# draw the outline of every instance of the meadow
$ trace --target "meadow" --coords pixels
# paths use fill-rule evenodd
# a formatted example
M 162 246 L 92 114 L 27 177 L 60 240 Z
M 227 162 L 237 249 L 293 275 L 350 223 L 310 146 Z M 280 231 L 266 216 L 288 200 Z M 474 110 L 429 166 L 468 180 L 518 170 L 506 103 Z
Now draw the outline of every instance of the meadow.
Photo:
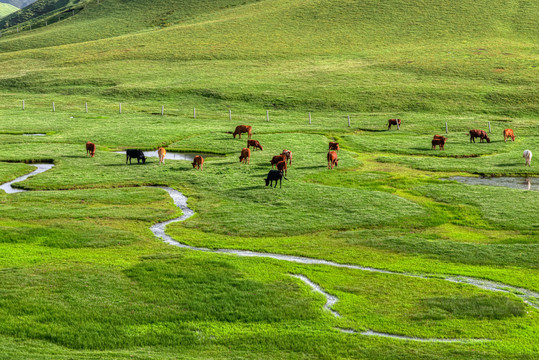
M 530 1 L 461 2 L 456 8 L 425 0 L 422 9 L 403 1 L 353 3 L 346 1 L 135 1 L 68 2 L 59 12 L 82 5 L 71 18 L 18 33 L 9 28 L 0 41 L 0 181 L 4 183 L 33 170 L 31 162 L 55 163 L 52 169 L 15 185 L 29 192 L 0 195 L 0 359 L 176 359 L 180 358 L 325 359 L 535 359 L 539 353 L 537 298 L 525 303 L 517 295 L 444 280 L 447 276 L 468 276 L 539 292 L 538 224 L 539 192 L 468 185 L 442 179 L 455 175 L 476 176 L 523 175 L 536 182 L 539 167 L 524 167 L 523 149 L 538 153 L 538 90 L 537 3 Z M 154 224 L 181 215 L 166 192 L 153 186 L 169 186 L 184 193 L 196 216 L 167 226 L 167 234 L 187 245 L 212 249 L 235 249 L 300 256 L 391 271 L 386 273 L 196 251 L 166 245 L 148 229 Z M 165 166 L 150 157 L 145 165 L 125 165 L 125 156 L 114 152 L 130 148 L 155 149 L 162 145 L 169 151 L 210 153 L 201 172 L 193 169 L 189 162 L 168 160 Z M 286 148 L 293 151 L 293 161 L 281 190 L 263 186 L 271 157 Z M 238 124 L 249 124 L 265 150 L 252 152 L 250 166 L 238 163 L 247 136 L 234 140 L 231 133 Z M 326 298 L 292 275 L 303 275 L 340 300 L 333 306 L 340 318 L 323 309 Z M 472 128 L 486 129 L 490 121 L 492 143 L 470 143 L 467 133 Z M 339 167 L 327 170 L 327 142 L 340 142 Z M 448 123 L 446 151 L 431 150 L 432 134 L 444 134 Z M 366 330 L 426 340 L 416 341 L 361 335 Z M 98 144 L 95 158 L 87 157 L 84 145 L 88 140 Z M 515 129 L 516 142 L 503 142 L 503 128 Z M 402 118 L 401 129 L 387 130 L 387 118 Z

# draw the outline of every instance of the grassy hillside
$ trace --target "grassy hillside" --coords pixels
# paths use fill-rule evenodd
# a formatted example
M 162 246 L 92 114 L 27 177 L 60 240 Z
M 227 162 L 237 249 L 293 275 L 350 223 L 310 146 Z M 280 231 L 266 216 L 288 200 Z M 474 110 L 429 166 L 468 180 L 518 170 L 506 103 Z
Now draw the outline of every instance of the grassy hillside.
M 59 92 L 104 98 L 131 99 L 159 98 L 180 103 L 191 103 L 199 96 L 223 103 L 233 101 L 254 108 L 267 107 L 374 112 L 482 113 L 509 116 L 535 115 L 538 111 L 537 73 L 538 55 L 536 39 L 539 33 L 535 20 L 539 7 L 536 2 L 506 1 L 484 2 L 461 1 L 459 7 L 429 0 L 417 6 L 405 1 L 392 1 L 387 3 L 334 1 L 330 2 L 280 0 L 255 2 L 242 5 L 240 1 L 198 2 L 145 1 L 89 3 L 76 15 L 51 26 L 4 37 L 0 43 L 0 62 L 11 71 L 1 79 L 2 86 L 12 91 Z M 24 70 L 13 68 L 13 58 L 29 60 Z
M 6 17 L 6 16 L 19 10 L 18 8 L 10 4 L 2 3 L 0 3 L 0 18 Z

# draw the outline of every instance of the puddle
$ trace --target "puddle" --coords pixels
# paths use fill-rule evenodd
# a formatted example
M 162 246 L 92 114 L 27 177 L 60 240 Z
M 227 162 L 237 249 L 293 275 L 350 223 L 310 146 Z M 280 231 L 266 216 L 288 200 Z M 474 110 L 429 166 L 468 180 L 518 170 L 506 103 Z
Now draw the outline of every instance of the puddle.
M 196 155 L 200 155 L 204 158 L 211 157 L 219 157 L 223 156 L 218 154 L 202 153 L 184 153 L 174 152 L 167 150 L 167 152 L 165 155 L 165 160 L 174 160 L 193 161 Z M 143 151 L 144 155 L 147 157 L 159 158 L 157 150 L 154 151 Z M 118 151 L 114 153 L 116 153 L 125 155 L 125 151 Z
M 194 211 L 187 206 L 187 198 L 178 191 L 168 187 L 158 187 L 167 191 L 173 200 L 175 205 L 180 208 L 183 213 L 182 217 L 155 224 L 150 229 L 156 236 L 160 238 L 168 244 L 182 248 L 207 252 L 233 254 L 238 256 L 249 257 L 268 258 L 296 263 L 316 265 L 325 265 L 340 268 L 345 268 L 371 272 L 396 275 L 417 278 L 442 280 L 467 284 L 486 290 L 503 292 L 512 294 L 518 297 L 527 304 L 539 310 L 539 293 L 533 291 L 504 284 L 465 276 L 447 276 L 443 277 L 439 276 L 404 273 L 356 265 L 338 263 L 330 261 L 298 256 L 268 253 L 262 253 L 244 250 L 228 249 L 214 249 L 195 247 L 180 243 L 165 233 L 166 225 L 175 222 L 183 221 L 194 215 Z
M 55 165 L 52 164 L 34 164 L 30 165 L 33 166 L 37 167 L 37 169 L 30 173 L 23 176 L 17 178 L 9 182 L 0 185 L 0 189 L 5 191 L 6 193 L 10 194 L 22 192 L 27 191 L 27 190 L 13 188 L 11 185 L 15 183 L 23 181 L 30 177 L 40 173 L 42 173 L 50 169 Z
M 457 176 L 447 178 L 441 180 L 454 180 L 464 184 L 473 185 L 483 185 L 505 187 L 516 189 L 526 190 L 539 191 L 539 182 L 537 178 L 525 177 L 479 177 Z
M 42 133 L 26 133 L 22 134 L 22 136 L 46 136 L 46 134 Z

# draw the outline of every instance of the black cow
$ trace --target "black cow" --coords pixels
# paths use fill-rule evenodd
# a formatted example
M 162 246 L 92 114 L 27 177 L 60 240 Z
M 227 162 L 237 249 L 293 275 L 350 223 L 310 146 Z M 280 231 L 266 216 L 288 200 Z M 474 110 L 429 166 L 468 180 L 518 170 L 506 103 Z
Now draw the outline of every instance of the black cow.
M 278 181 L 279 183 L 280 181 L 280 188 L 282 188 L 282 178 L 284 177 L 287 181 L 288 179 L 287 178 L 283 176 L 283 175 L 283 171 L 275 170 L 270 170 L 268 173 L 266 180 L 265 178 L 266 186 L 270 185 L 269 186 L 271 187 L 273 185 L 273 181 L 275 181 L 275 189 Z
M 131 160 L 132 158 L 136 158 L 137 159 L 137 163 L 140 163 L 140 159 L 144 165 L 145 163 L 146 158 L 142 150 L 134 149 L 129 149 L 127 150 L 126 151 L 126 165 L 129 160 L 129 164 L 131 164 Z

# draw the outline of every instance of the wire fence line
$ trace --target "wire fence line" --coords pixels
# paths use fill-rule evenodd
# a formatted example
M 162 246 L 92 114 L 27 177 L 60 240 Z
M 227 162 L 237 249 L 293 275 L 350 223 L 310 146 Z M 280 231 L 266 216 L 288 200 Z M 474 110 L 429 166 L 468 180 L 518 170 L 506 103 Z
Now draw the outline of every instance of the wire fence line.
M 323 112 L 317 117 L 313 111 L 300 111 L 294 110 L 261 108 L 259 112 L 234 111 L 231 107 L 224 107 L 220 109 L 205 109 L 194 106 L 192 108 L 175 106 L 171 104 L 167 105 L 163 104 L 159 106 L 153 105 L 144 105 L 128 102 L 109 103 L 105 104 L 101 103 L 94 108 L 90 102 L 83 102 L 76 105 L 54 101 L 34 101 L 20 100 L 16 107 L 6 103 L 0 105 L 0 110 L 17 110 L 28 112 L 44 113 L 49 112 L 56 113 L 83 114 L 106 115 L 111 116 L 115 115 L 122 116 L 134 115 L 166 117 L 176 117 L 197 120 L 205 119 L 234 121 L 235 120 L 257 120 L 270 123 L 276 119 L 290 118 L 301 119 L 308 125 L 324 123 L 339 123 L 343 127 L 351 127 L 353 123 L 352 119 L 357 119 L 361 116 L 353 113 L 347 114 L 330 114 Z

